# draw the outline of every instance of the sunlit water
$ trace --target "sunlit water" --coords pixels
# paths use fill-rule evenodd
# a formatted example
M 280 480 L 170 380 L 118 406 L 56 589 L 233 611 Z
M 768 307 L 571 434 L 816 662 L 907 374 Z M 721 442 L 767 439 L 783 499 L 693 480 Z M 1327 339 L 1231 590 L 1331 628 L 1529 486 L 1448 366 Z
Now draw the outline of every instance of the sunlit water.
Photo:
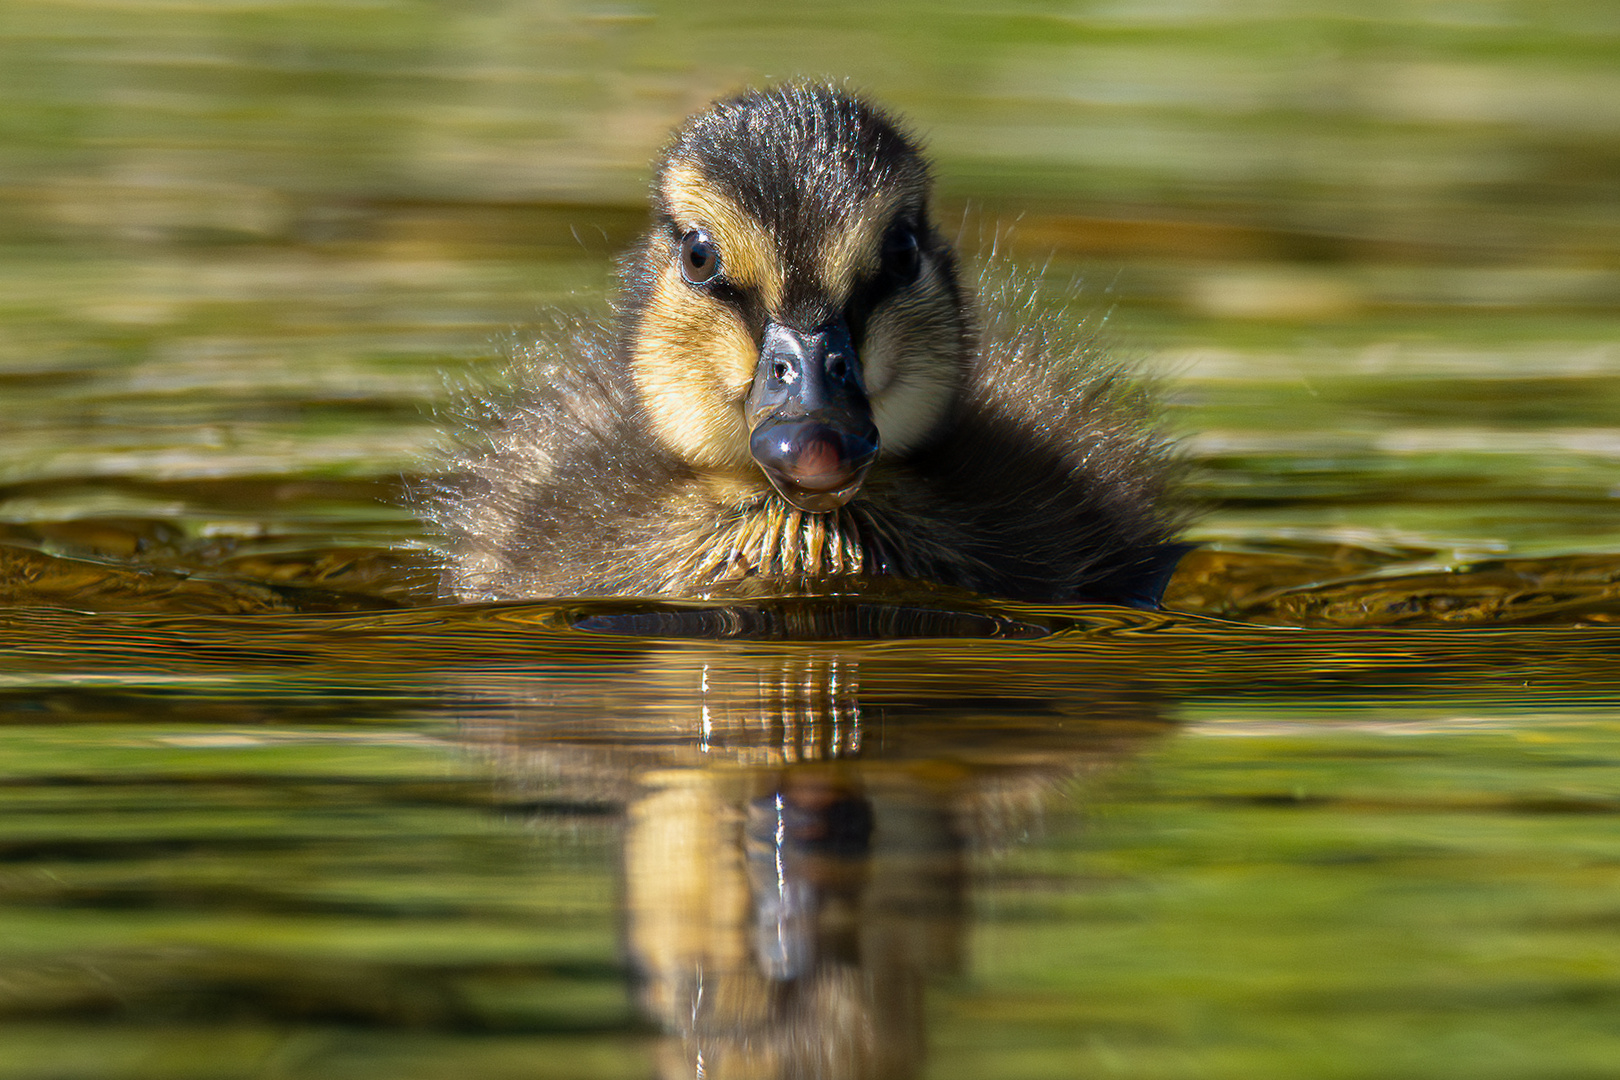
M 1613 197 L 1619 27 L 1606 4 L 1400 5 L 1356 20 L 1306 4 L 1124 4 L 727 17 L 689 6 L 107 5 L 18 0 L 0 13 L 0 229 L 0 1080 L 387 1077 L 1611 1077 L 1620 1061 L 1620 628 L 1620 202 Z M 432 542 L 406 504 L 441 439 L 433 412 L 461 382 L 500 381 L 501 341 L 605 303 L 611 258 L 641 227 L 642 170 L 671 122 L 718 91 L 786 70 L 846 72 L 916 118 L 940 160 L 941 208 L 973 261 L 1046 265 L 1053 298 L 1157 373 L 1205 510 L 1162 614 L 927 595 L 744 604 L 435 605 Z

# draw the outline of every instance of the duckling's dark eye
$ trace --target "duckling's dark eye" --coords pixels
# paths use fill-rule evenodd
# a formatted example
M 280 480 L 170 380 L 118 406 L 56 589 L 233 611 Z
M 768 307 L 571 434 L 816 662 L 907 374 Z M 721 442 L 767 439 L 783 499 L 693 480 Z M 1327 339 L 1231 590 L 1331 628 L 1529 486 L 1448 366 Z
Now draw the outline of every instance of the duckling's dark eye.
M 898 223 L 889 229 L 884 238 L 882 252 L 882 265 L 884 275 L 897 285 L 906 285 L 916 279 L 921 267 L 921 256 L 919 240 L 913 227 L 905 223 Z
M 711 281 L 720 271 L 719 249 L 704 230 L 691 230 L 682 237 L 680 260 L 682 276 L 688 283 L 701 284 Z

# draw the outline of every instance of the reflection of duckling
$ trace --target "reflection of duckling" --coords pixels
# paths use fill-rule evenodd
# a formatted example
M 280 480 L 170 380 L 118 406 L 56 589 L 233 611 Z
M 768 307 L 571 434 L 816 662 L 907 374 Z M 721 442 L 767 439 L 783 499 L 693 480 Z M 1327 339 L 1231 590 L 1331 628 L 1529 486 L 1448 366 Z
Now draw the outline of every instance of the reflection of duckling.
M 928 219 L 929 171 L 915 144 L 884 114 L 835 88 L 813 85 L 750 93 L 720 103 L 682 126 L 657 170 L 653 226 L 625 263 L 625 293 L 614 338 L 573 343 L 576 355 L 537 358 L 525 399 L 498 420 L 487 446 L 466 456 L 461 480 L 438 507 L 454 548 L 445 589 L 466 600 L 578 595 L 700 595 L 840 592 L 889 576 L 1024 598 L 1103 600 L 1153 606 L 1182 548 L 1172 542 L 1173 516 L 1160 507 L 1167 461 L 1158 437 L 1144 427 L 1140 396 L 1121 374 L 1082 347 L 1058 351 L 1053 328 L 1041 322 L 976 324 L 957 274 L 956 255 Z
M 503 781 L 503 803 L 542 807 L 535 828 L 580 829 L 579 813 L 622 808 L 624 947 L 645 1016 L 665 1032 L 657 1053 L 659 1077 L 897 1079 L 926 1074 L 930 983 L 971 963 L 967 915 L 978 907 L 972 890 L 993 873 L 998 854 L 1026 842 L 1052 808 L 1061 818 L 1082 812 L 1095 781 L 1169 732 L 1154 694 L 1098 676 L 1094 665 L 1050 664 L 988 641 L 972 651 L 1000 653 L 982 662 L 1017 676 L 987 680 L 975 665 L 918 665 L 915 655 L 856 646 L 755 650 L 654 643 L 631 660 L 610 652 L 545 670 L 480 676 L 468 686 L 482 702 L 466 715 L 460 734 L 489 755 Z

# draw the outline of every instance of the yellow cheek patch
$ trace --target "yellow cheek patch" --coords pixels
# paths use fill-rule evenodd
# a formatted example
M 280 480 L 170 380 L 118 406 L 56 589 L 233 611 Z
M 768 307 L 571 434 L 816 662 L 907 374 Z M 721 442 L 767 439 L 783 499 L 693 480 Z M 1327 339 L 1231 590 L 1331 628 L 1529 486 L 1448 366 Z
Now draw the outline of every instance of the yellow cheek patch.
M 783 288 L 782 270 L 774 240 L 751 215 L 726 195 L 716 190 L 693 165 L 676 163 L 668 169 L 662 181 L 664 201 L 679 230 L 705 228 L 719 248 L 722 274 L 734 284 L 757 291 L 769 310 L 779 309 Z
M 747 471 L 753 468 L 748 442 L 749 430 L 743 415 L 743 400 L 753 380 L 758 353 L 751 335 L 729 308 L 687 285 L 672 265 L 661 274 L 642 316 L 631 358 L 633 374 L 655 431 L 665 444 L 692 467 L 710 471 Z

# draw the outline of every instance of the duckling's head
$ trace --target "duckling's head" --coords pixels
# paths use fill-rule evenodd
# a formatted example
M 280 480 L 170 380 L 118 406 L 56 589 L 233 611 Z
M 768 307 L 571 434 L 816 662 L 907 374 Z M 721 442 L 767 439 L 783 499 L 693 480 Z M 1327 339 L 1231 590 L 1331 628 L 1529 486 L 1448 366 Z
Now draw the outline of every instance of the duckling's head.
M 968 361 L 969 331 L 952 251 L 929 220 L 929 170 L 916 145 L 887 115 L 833 86 L 795 85 L 725 99 L 681 127 L 659 165 L 654 186 L 654 225 L 628 266 L 624 349 L 652 427 L 663 444 L 697 472 L 751 489 L 770 485 L 801 510 L 832 511 L 854 497 L 877 456 L 898 457 L 925 444 L 945 422 Z

